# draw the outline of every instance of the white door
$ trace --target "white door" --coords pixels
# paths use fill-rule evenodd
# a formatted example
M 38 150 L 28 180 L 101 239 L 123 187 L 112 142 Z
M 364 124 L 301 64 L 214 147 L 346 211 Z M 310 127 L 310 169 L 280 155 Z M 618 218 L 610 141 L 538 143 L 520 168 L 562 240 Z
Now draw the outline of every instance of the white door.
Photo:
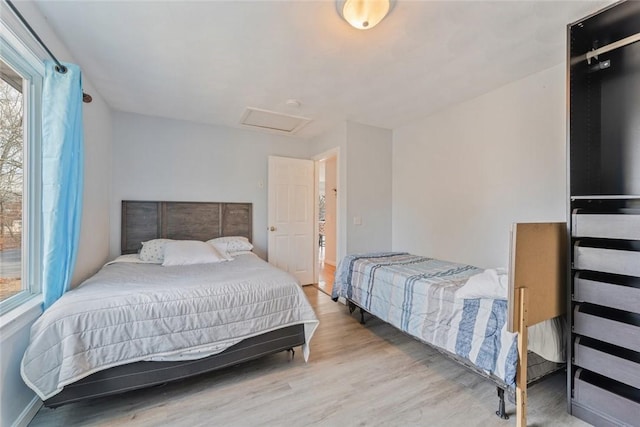
M 296 277 L 302 285 L 313 283 L 314 253 L 314 179 L 314 164 L 312 160 L 308 160 L 269 156 L 268 161 L 268 261 L 279 268 L 290 273 Z

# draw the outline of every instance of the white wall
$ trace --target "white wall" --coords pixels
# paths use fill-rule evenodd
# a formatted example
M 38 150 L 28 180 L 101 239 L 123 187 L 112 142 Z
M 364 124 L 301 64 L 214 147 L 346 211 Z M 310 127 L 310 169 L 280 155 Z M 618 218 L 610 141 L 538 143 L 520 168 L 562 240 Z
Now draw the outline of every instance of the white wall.
M 267 248 L 267 157 L 271 155 L 289 157 L 308 158 L 308 145 L 306 141 L 289 137 L 244 130 L 118 112 L 114 114 L 113 178 L 111 213 L 111 257 L 118 255 L 120 247 L 120 209 L 122 200 L 150 200 L 248 202 L 253 202 L 253 241 L 256 253 L 265 259 Z
M 85 162 L 82 222 L 78 254 L 75 271 L 72 280 L 72 286 L 76 285 L 94 273 L 108 260 L 109 252 L 109 235 L 110 219 L 109 214 L 111 187 L 111 163 L 112 135 L 112 112 L 96 92 L 92 91 L 85 77 L 84 82 L 85 91 L 92 95 L 93 101 L 89 104 L 85 104 L 83 109 Z
M 511 222 L 566 221 L 565 88 L 565 66 L 559 65 L 395 130 L 393 134 L 393 249 L 485 267 L 507 266 L 509 231 Z
M 392 245 L 392 138 L 392 132 L 389 130 L 347 121 L 347 183 L 348 187 L 347 210 L 348 219 L 347 224 L 347 253 L 354 253 L 390 250 Z M 360 218 L 360 224 L 356 224 L 356 218 Z
M 74 286 L 99 269 L 108 258 L 109 244 L 109 218 L 111 170 L 109 159 L 111 155 L 111 111 L 90 83 L 90 77 L 85 74 L 83 78 L 84 91 L 92 95 L 93 103 L 83 105 L 85 150 L 85 159 L 83 212 L 80 241 L 76 266 L 72 281 Z M 19 371 L 19 364 L 29 339 L 30 326 L 40 313 L 39 307 L 35 305 L 30 309 L 16 315 L 22 310 L 18 309 L 1 318 L 0 345 L 1 350 L 0 365 L 0 425 L 8 426 L 18 422 L 28 422 L 31 414 L 27 410 L 36 408 L 37 399 L 35 395 L 22 381 Z M 60 60 L 76 63 L 82 67 L 82 63 L 72 58 L 66 47 L 57 36 L 33 2 L 29 1 L 16 2 L 16 6 L 30 24 Z M 3 17 L 22 39 L 43 59 L 48 57 L 38 46 L 12 18 L 7 8 L 2 4 Z
M 390 130 L 348 121 L 328 132 L 315 138 L 311 142 L 312 155 L 319 155 L 333 149 L 338 149 L 337 164 L 337 223 L 338 235 L 336 255 L 338 263 L 344 255 L 352 253 L 390 250 L 392 241 L 391 202 L 392 133 Z M 354 224 L 354 217 L 359 217 L 361 225 Z
M 41 406 L 41 402 L 34 392 L 24 384 L 20 374 L 20 365 L 22 357 L 29 341 L 31 326 L 42 311 L 40 299 L 33 301 L 29 301 L 23 306 L 15 309 L 20 311 L 19 315 L 7 322 L 3 319 L 0 336 L 0 426 L 11 426 L 18 422 L 22 422 L 24 426 L 35 415 L 35 411 Z M 2 317 L 15 314 L 10 312 Z M 25 312 L 26 305 L 30 306 Z

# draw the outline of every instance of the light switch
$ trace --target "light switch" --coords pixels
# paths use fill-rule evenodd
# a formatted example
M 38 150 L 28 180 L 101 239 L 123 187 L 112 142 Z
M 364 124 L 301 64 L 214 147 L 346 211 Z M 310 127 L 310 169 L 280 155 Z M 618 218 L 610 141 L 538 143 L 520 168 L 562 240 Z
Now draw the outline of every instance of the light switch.
M 354 216 L 353 221 L 354 225 L 361 225 L 362 223 L 362 218 L 359 216 Z
M 264 187 L 264 182 L 261 180 L 259 180 L 258 183 L 258 187 L 259 189 L 263 189 Z

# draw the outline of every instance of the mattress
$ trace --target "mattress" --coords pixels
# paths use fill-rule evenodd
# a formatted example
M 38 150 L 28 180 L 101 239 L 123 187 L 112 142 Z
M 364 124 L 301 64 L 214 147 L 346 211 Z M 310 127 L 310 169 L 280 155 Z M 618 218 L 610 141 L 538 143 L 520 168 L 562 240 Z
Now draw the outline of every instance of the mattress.
M 337 269 L 332 298 L 344 297 L 370 313 L 421 341 L 441 349 L 467 361 L 487 374 L 497 377 L 510 387 L 515 384 L 517 361 L 517 334 L 506 331 L 507 317 L 507 299 L 482 298 L 464 299 L 456 297 L 456 292 L 473 276 L 484 271 L 476 267 L 408 254 L 408 253 L 386 253 L 350 255 L 342 260 Z M 562 345 L 562 330 L 552 326 L 559 321 L 555 321 L 538 326 L 532 338 L 543 341 L 538 347 L 550 348 L 553 343 Z M 563 357 L 554 353 L 553 358 Z
M 216 354 L 245 339 L 287 326 L 304 324 L 305 333 L 304 358 L 309 359 L 309 343 L 318 324 L 315 314 L 296 279 L 252 254 L 245 254 L 223 263 L 165 267 L 160 265 L 125 262 L 106 265 L 95 275 L 54 303 L 32 326 L 30 343 L 22 360 L 21 373 L 25 382 L 44 400 L 56 395 L 65 386 L 96 372 L 112 367 L 145 360 L 192 360 Z

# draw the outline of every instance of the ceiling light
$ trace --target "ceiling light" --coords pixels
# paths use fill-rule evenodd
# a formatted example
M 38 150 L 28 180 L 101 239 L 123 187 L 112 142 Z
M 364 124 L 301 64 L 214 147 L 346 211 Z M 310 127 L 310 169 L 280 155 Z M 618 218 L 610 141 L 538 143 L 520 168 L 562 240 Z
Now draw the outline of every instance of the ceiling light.
M 340 14 L 349 24 L 358 29 L 364 30 L 372 28 L 382 21 L 388 13 L 390 9 L 390 0 L 338 0 L 337 6 Z

